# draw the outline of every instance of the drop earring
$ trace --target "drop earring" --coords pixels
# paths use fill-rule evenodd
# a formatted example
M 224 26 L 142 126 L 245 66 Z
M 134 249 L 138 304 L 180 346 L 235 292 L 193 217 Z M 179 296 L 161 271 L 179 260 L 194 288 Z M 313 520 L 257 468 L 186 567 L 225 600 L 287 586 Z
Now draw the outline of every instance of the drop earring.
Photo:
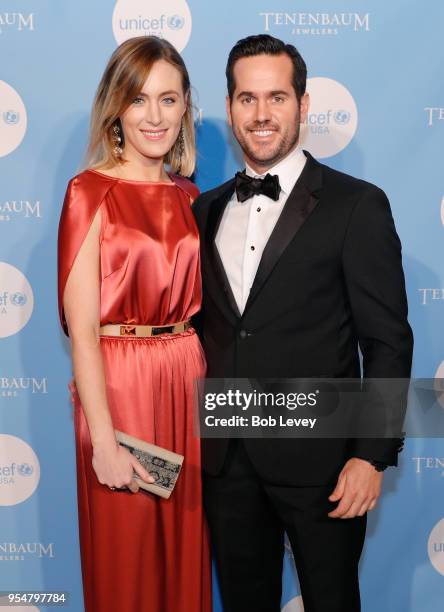
M 178 150 L 179 164 L 179 171 L 181 170 L 182 164 L 183 154 L 184 156 L 185 144 L 184 133 L 183 124 L 182 124 L 180 129 L 179 134 L 177 141 Z
M 114 149 L 113 149 L 116 156 L 119 157 L 123 154 L 123 150 L 121 146 L 120 145 L 122 141 L 121 134 L 121 130 L 118 124 L 116 122 L 113 126 L 113 140 L 115 144 Z

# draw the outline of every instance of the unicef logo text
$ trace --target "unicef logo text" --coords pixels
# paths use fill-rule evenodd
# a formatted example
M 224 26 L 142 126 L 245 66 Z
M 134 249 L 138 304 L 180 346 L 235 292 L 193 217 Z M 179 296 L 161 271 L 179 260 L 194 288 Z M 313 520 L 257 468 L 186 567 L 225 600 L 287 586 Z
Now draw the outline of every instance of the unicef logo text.
M 344 85 L 332 79 L 323 77 L 316 77 L 307 80 L 307 91 L 310 97 L 310 109 L 305 122 L 301 127 L 301 140 L 304 146 L 316 157 L 323 158 L 337 154 L 347 146 L 353 138 L 357 128 L 358 114 L 355 102 L 351 94 Z
M 32 475 L 34 472 L 34 467 L 28 463 L 16 464 L 14 462 L 8 465 L 0 465 L 0 484 L 11 484 L 13 480 L 17 475 L 25 477 L 33 476 Z
M 0 506 L 10 506 L 18 504 L 28 499 L 35 491 L 39 483 L 40 477 L 40 466 L 38 458 L 31 446 L 21 439 L 15 436 L 6 434 L 0 434 Z
M 27 303 L 27 299 L 26 295 L 20 292 L 15 293 L 9 296 L 7 291 L 3 292 L 3 294 L 0 294 L 0 306 L 7 306 L 8 302 L 16 306 L 23 306 Z M 8 301 L 8 296 L 10 297 Z
M 19 269 L 5 262 L 0 262 L 0 338 L 10 336 L 20 331 L 27 323 L 32 315 L 34 303 L 33 291 L 27 279 Z
M 151 32 L 155 32 L 164 28 L 167 21 L 167 16 L 163 14 L 157 19 L 153 19 L 143 18 L 139 15 L 138 19 L 124 19 L 119 20 L 119 26 L 121 30 L 130 30 L 143 31 L 147 34 Z
M 183 28 L 185 24 L 185 19 L 178 15 L 169 16 L 162 14 L 159 18 L 153 19 L 143 18 L 139 15 L 139 19 L 120 19 L 118 25 L 121 30 L 134 30 L 140 33 L 140 31 L 144 31 L 146 35 L 153 33 L 157 34 L 167 26 L 173 30 L 178 30 Z
M 344 125 L 348 124 L 351 118 L 350 112 L 342 110 L 334 111 L 330 109 L 325 113 L 309 113 L 306 122 L 312 133 L 329 133 L 328 125 L 329 127 L 333 122 L 338 125 Z
M 186 0 L 163 0 L 159 2 L 155 0 L 118 0 L 114 9 L 112 21 L 114 37 L 119 44 L 132 37 L 153 35 L 169 40 L 179 52 L 183 51 L 189 40 L 191 34 L 192 22 L 191 13 Z

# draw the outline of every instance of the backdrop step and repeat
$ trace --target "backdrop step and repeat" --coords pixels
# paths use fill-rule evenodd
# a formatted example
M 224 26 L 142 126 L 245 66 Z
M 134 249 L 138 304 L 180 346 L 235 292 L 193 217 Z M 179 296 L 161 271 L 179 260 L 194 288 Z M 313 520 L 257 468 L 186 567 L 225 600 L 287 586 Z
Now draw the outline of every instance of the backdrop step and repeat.
M 388 193 L 403 248 L 411 321 L 415 335 L 414 376 L 438 379 L 444 377 L 444 279 L 444 187 L 443 164 L 444 109 L 444 2 L 412 0 L 227 0 L 221 2 L 202 0 L 77 0 L 2 0 L 0 7 L 0 513 L 0 590 L 69 591 L 68 610 L 83 611 L 76 510 L 75 465 L 72 412 L 67 389 L 71 371 L 69 347 L 59 328 L 56 306 L 56 243 L 59 214 L 66 184 L 78 171 L 84 153 L 91 102 L 106 61 L 118 43 L 144 33 L 168 38 L 184 55 L 194 87 L 199 156 L 196 180 L 202 191 L 231 178 L 242 162 L 225 121 L 225 65 L 228 52 L 237 40 L 249 34 L 267 32 L 297 45 L 307 62 L 312 105 L 303 133 L 304 148 L 334 168 L 374 182 Z M 409 438 L 400 459 L 400 468 L 386 471 L 383 499 L 369 517 L 368 535 L 361 565 L 363 612 L 440 612 L 444 605 L 444 449 L 442 439 Z M 282 610 L 293 612 L 304 610 L 290 546 L 286 548 Z M 215 584 L 215 611 L 222 610 Z

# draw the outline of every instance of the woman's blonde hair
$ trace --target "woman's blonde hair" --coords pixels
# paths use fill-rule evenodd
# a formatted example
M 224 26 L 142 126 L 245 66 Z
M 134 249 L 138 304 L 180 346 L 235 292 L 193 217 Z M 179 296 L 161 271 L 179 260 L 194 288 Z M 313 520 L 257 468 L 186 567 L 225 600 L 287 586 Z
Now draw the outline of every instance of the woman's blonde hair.
M 114 128 L 117 124 L 120 128 L 120 117 L 142 90 L 151 68 L 156 61 L 164 60 L 177 68 L 181 75 L 183 91 L 186 103 L 186 110 L 182 120 L 183 143 L 180 135 L 165 157 L 165 163 L 169 164 L 173 172 L 189 177 L 194 171 L 196 158 L 193 111 L 188 71 L 180 55 L 173 45 L 166 40 L 153 36 L 144 36 L 130 39 L 121 44 L 113 53 L 104 72 L 96 93 L 91 114 L 89 142 L 86 157 L 87 167 L 97 167 L 110 168 L 125 160 L 115 152 L 116 145 Z

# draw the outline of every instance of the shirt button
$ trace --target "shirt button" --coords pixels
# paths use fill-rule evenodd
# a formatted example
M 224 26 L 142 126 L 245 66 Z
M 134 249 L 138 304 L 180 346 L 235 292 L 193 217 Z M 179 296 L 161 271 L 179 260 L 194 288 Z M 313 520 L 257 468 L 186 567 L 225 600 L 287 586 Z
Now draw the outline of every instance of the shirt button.
M 245 339 L 247 336 L 247 331 L 243 329 L 241 329 L 239 333 L 239 337 L 242 339 Z
M 255 248 L 252 244 L 252 246 L 250 246 L 250 248 L 253 252 L 255 249 Z
M 257 212 L 260 212 L 261 211 L 261 207 L 258 207 L 257 210 Z

